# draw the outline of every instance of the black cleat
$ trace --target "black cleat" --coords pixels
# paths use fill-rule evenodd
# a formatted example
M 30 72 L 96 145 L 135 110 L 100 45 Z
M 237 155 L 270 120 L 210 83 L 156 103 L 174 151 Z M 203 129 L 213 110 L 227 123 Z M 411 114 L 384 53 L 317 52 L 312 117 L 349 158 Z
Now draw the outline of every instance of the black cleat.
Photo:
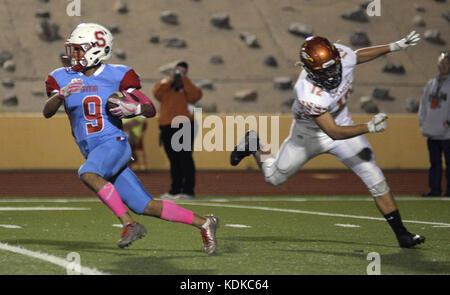
M 399 244 L 401 248 L 411 248 L 419 244 L 424 243 L 425 239 L 425 237 L 417 234 L 413 234 L 408 232 L 409 233 L 404 234 L 397 237 Z
M 238 165 L 242 159 L 250 155 L 255 153 L 260 148 L 259 139 L 257 133 L 253 130 L 249 130 L 245 135 L 235 147 L 230 157 L 230 163 L 233 167 L 234 166 Z

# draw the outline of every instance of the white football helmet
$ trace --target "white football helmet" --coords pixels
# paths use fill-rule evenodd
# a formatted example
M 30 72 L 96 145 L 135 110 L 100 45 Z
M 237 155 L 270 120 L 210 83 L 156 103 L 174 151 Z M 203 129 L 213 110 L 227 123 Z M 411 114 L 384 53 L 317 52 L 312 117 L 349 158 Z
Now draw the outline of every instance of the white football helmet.
M 91 23 L 80 23 L 72 32 L 65 43 L 66 55 L 62 57 L 63 63 L 67 70 L 81 71 L 96 65 L 103 61 L 107 60 L 112 56 L 113 38 L 112 33 L 107 29 L 99 24 Z M 83 50 L 84 55 L 80 57 L 80 50 Z

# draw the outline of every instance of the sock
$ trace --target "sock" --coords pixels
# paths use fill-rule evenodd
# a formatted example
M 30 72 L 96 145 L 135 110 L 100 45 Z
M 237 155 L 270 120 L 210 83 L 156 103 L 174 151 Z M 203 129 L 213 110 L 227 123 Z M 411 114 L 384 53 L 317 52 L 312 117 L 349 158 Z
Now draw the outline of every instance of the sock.
M 398 208 L 397 210 L 385 215 L 384 216 L 394 232 L 397 236 L 400 235 L 407 233 L 408 233 L 407 229 L 404 226 L 401 219 Z
M 162 200 L 163 204 L 162 211 L 160 218 L 164 220 L 175 222 L 178 222 L 187 224 L 192 225 L 194 217 L 194 213 L 177 205 L 177 204 L 171 201 L 166 200 Z
M 103 203 L 109 207 L 118 218 L 120 216 L 127 212 L 127 210 L 124 205 L 116 189 L 113 185 L 112 183 L 108 182 L 104 187 L 99 190 L 97 194 L 100 199 L 101 199 Z

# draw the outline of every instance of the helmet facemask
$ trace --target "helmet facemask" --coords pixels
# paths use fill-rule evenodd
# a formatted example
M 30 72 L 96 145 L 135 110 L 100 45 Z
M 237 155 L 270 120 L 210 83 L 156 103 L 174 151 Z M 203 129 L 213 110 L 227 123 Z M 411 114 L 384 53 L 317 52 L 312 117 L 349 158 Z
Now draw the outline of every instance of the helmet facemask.
M 312 70 L 307 67 L 304 67 L 308 74 L 308 77 L 318 86 L 327 90 L 332 90 L 338 87 L 342 80 L 342 66 L 340 61 L 336 62 L 334 60 L 330 60 L 334 63 L 326 68 L 318 70 Z
M 73 44 L 66 42 L 65 47 L 66 55 L 62 56 L 62 60 L 64 65 L 67 70 L 81 71 L 83 69 L 87 67 L 88 63 L 85 57 L 86 51 L 90 49 L 90 44 Z

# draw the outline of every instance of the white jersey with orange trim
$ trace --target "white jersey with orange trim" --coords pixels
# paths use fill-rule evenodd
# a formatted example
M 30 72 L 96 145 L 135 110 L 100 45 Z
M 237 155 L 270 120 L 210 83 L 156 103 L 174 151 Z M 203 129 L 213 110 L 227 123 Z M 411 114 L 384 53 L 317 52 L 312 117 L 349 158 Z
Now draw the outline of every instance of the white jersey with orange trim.
M 294 116 L 289 135 L 284 141 L 275 157 L 266 158 L 261 166 L 266 182 L 279 186 L 293 175 L 311 159 L 321 154 L 327 153 L 335 156 L 360 177 L 372 195 L 376 197 L 386 194 L 389 190 L 381 169 L 377 166 L 372 148 L 365 136 L 361 135 L 346 139 L 334 140 L 325 133 L 315 122 L 314 117 L 329 112 L 334 118 L 336 124 L 341 126 L 354 125 L 349 113 L 347 105 L 348 98 L 352 91 L 352 86 L 354 69 L 357 62 L 357 56 L 350 48 L 335 43 L 340 52 L 342 67 L 342 80 L 339 86 L 332 91 L 326 91 L 314 85 L 306 76 L 306 72 L 302 72 L 295 86 L 296 99 L 292 107 Z
M 357 61 L 357 57 L 351 48 L 338 44 L 334 44 L 340 53 L 342 68 L 342 80 L 339 86 L 331 91 L 327 91 L 314 85 L 307 77 L 306 71 L 302 71 L 295 85 L 294 90 L 296 96 L 296 100 L 292 106 L 292 110 L 294 117 L 297 121 L 308 125 L 312 127 L 319 128 L 313 118 L 322 114 L 328 112 L 333 116 L 337 125 L 353 125 L 347 106 L 347 102 L 352 92 L 352 84 L 354 76 L 354 71 Z

